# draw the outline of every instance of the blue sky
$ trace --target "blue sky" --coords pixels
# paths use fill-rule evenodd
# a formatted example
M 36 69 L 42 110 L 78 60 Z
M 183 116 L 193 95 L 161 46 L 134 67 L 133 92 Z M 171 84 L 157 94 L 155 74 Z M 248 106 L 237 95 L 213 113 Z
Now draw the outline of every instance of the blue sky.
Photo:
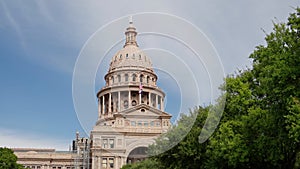
M 276 22 L 285 21 L 289 13 L 294 11 L 292 7 L 299 6 L 299 1 L 264 0 L 240 1 L 236 0 L 222 1 L 197 0 L 188 2 L 174 1 L 162 1 L 156 0 L 143 2 L 139 1 L 84 1 L 50 0 L 46 1 L 32 0 L 0 0 L 0 86 L 1 90 L 0 99 L 0 146 L 17 147 L 38 147 L 67 149 L 77 130 L 84 133 L 76 114 L 73 103 L 72 90 L 72 79 L 75 63 L 84 45 L 93 34 L 106 24 L 121 17 L 143 12 L 160 12 L 178 16 L 187 20 L 202 30 L 217 50 L 223 66 L 225 74 L 233 73 L 239 68 L 244 68 L 250 65 L 249 55 L 257 45 L 264 44 L 264 35 L 262 28 L 267 32 L 272 31 L 272 20 Z M 178 102 L 176 90 L 176 84 L 170 87 L 171 79 L 161 73 L 163 77 L 159 86 L 172 96 L 168 100 L 168 110 L 172 111 L 178 108 L 170 103 L 173 97 Z M 97 74 L 95 91 L 103 86 L 102 74 L 107 73 L 107 67 L 102 66 Z M 140 38 L 142 47 L 147 40 L 151 41 L 151 37 Z M 118 49 L 119 45 L 108 54 L 112 55 Z M 118 36 L 122 37 L 124 32 L 115 32 Z M 164 44 L 164 40 L 157 40 L 161 42 L 156 44 Z M 125 29 L 127 25 L 125 25 L 120 29 Z M 150 48 L 152 44 L 145 45 Z M 178 56 L 184 59 L 184 55 Z M 166 44 L 166 48 L 171 49 Z

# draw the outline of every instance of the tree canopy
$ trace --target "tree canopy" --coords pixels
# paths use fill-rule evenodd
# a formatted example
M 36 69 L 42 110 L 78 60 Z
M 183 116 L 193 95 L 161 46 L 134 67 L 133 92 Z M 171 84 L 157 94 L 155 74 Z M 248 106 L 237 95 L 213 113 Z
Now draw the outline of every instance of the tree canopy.
M 187 124 L 196 116 L 196 120 L 188 134 L 175 146 L 160 154 L 152 157 L 143 162 L 126 166 L 123 168 L 153 168 L 150 164 L 154 165 L 158 168 L 166 169 L 187 168 L 191 169 L 196 168 L 281 168 L 289 169 L 300 168 L 300 59 L 300 8 L 297 8 L 288 18 L 287 23 L 274 23 L 273 31 L 265 36 L 266 45 L 257 46 L 253 53 L 249 56 L 253 61 L 252 69 L 242 70 L 236 74 L 230 75 L 225 79 L 225 83 L 219 88 L 226 92 L 219 99 L 226 99 L 223 116 L 217 128 L 212 136 L 205 142 L 200 144 L 198 138 L 201 130 L 205 130 L 203 126 L 208 115 L 217 109 L 220 103 L 206 107 L 200 107 L 196 109 L 188 115 L 184 115 L 175 126 L 171 128 L 169 132 L 157 139 L 155 144 L 149 147 L 149 154 L 154 154 L 167 147 L 170 141 L 175 139 L 184 131 L 190 129 Z
M 17 157 L 13 152 L 11 149 L 5 148 L 0 147 L 0 169 L 25 169 L 22 165 L 18 164 L 17 163 Z

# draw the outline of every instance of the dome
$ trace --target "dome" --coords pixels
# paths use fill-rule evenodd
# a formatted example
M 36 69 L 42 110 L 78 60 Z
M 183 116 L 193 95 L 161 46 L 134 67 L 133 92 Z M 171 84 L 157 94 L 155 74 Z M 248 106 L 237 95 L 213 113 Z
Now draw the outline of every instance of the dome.
M 111 62 L 109 71 L 111 71 L 115 70 L 119 68 L 140 68 L 147 69 L 151 71 L 153 71 L 152 68 L 152 64 L 150 58 L 146 56 L 144 52 L 136 46 L 134 45 L 127 45 L 122 49 L 113 57 Z
M 124 69 L 132 68 L 133 69 L 144 69 L 153 72 L 152 63 L 149 57 L 145 55 L 145 53 L 140 49 L 139 48 L 136 41 L 136 37 L 137 33 L 135 28 L 133 25 L 132 21 L 130 21 L 129 26 L 126 30 L 125 34 L 126 36 L 126 41 L 124 47 L 114 55 L 111 61 L 109 71 L 110 72 L 117 70 Z

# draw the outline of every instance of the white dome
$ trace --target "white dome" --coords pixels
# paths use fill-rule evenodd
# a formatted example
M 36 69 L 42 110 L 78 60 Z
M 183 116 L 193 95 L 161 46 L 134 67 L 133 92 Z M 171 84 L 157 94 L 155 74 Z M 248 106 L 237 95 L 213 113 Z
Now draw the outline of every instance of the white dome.
M 153 72 L 152 65 L 150 58 L 146 56 L 144 52 L 136 46 L 134 45 L 126 45 L 125 47 L 118 52 L 117 53 L 112 59 L 109 70 L 109 72 L 115 70 L 119 68 L 141 68 L 145 69 L 145 68 Z

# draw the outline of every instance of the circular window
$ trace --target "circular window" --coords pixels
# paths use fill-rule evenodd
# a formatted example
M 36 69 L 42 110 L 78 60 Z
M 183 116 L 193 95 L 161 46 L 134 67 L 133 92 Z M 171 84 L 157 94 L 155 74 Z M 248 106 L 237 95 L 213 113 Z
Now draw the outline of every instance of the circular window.
M 132 106 L 136 106 L 137 103 L 134 99 L 132 102 Z

